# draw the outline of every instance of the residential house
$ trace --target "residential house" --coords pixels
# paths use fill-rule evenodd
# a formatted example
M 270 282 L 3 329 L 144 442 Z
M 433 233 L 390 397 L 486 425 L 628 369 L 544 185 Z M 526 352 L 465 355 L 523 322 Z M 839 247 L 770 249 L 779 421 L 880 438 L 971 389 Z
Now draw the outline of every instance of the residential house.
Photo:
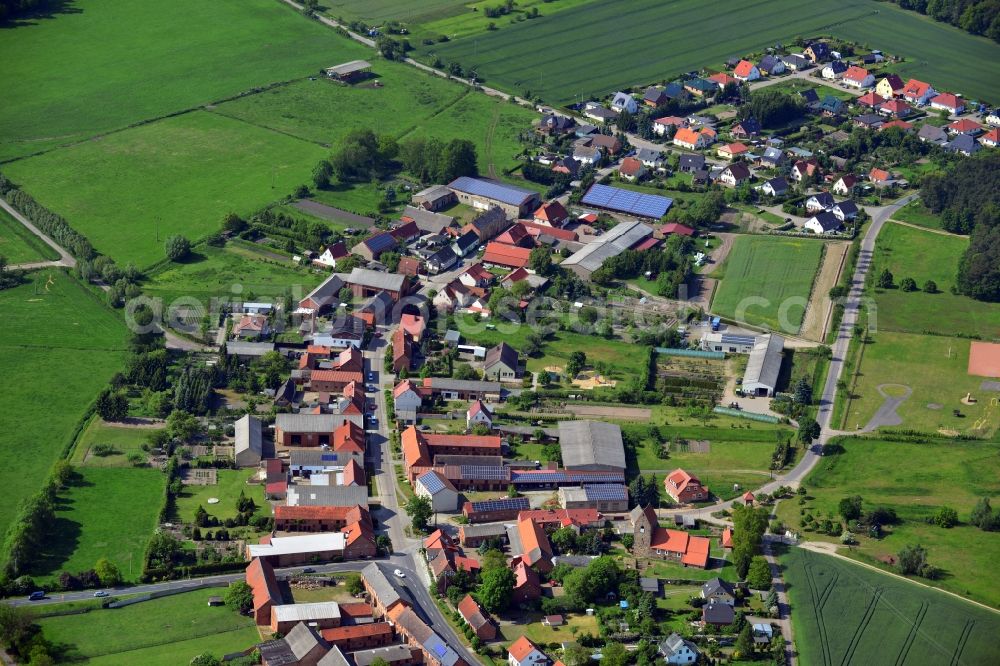
M 332 268 L 336 268 L 337 262 L 346 258 L 349 256 L 346 246 L 342 241 L 326 246 L 320 254 L 313 261 L 314 264 L 325 266 Z
M 697 130 L 690 128 L 679 128 L 672 139 L 673 144 L 679 147 L 691 150 L 698 150 L 706 148 L 714 142 L 716 134 L 715 131 L 707 127 Z
M 494 275 L 487 270 L 480 262 L 469 267 L 458 278 L 461 283 L 468 287 L 472 287 L 485 288 L 490 286 L 494 279 Z
M 835 232 L 841 228 L 842 222 L 834 213 L 826 211 L 822 211 L 810 218 L 803 226 L 803 230 L 818 234 L 823 234 Z
M 638 106 L 635 99 L 630 95 L 624 92 L 618 91 L 613 97 L 610 105 L 611 109 L 620 113 L 624 112 L 634 115 L 638 110 Z
M 734 77 L 740 81 L 748 82 L 758 80 L 761 76 L 760 70 L 758 68 L 755 64 L 747 60 L 741 60 L 734 69 L 733 72 Z
M 658 107 L 668 102 L 670 98 L 667 94 L 664 88 L 654 86 L 646 89 L 643 99 L 643 104 L 650 107 Z
M 938 145 L 943 145 L 948 142 L 948 134 L 946 130 L 940 127 L 928 124 L 924 124 L 918 132 L 917 137 L 923 142 L 929 142 Z
M 893 180 L 891 174 L 887 171 L 877 168 L 872 168 L 868 175 L 868 180 L 878 187 L 889 185 Z
M 842 78 L 849 67 L 843 62 L 839 60 L 834 60 L 822 68 L 821 74 L 824 79 L 831 80 L 838 80 Z
M 852 174 L 845 174 L 835 181 L 831 189 L 834 194 L 838 194 L 844 196 L 848 196 L 852 194 L 854 188 L 858 182 L 858 178 Z
M 657 150 L 653 150 L 645 148 L 640 148 L 636 153 L 635 158 L 645 167 L 649 169 L 664 170 L 666 163 L 662 152 Z
M 799 160 L 794 163 L 790 173 L 790 178 L 796 182 L 801 182 L 806 179 L 814 177 L 818 178 L 821 174 L 819 165 L 817 160 L 813 159 Z
M 811 44 L 805 48 L 803 55 L 813 63 L 816 64 L 823 62 L 831 58 L 831 52 L 829 46 L 826 42 L 820 42 L 818 41 Z
M 542 117 L 538 124 L 537 131 L 541 134 L 549 136 L 558 136 L 573 132 L 576 126 L 576 121 L 572 118 L 562 115 L 550 114 Z
M 626 157 L 621 162 L 618 169 L 620 177 L 625 181 L 634 182 L 643 178 L 646 173 L 646 167 L 637 159 L 633 157 Z
M 472 232 L 475 233 L 481 243 L 488 241 L 494 238 L 506 228 L 508 224 L 507 219 L 507 211 L 499 207 L 493 207 L 482 212 L 462 229 L 463 234 Z
M 760 61 L 757 66 L 760 73 L 764 76 L 769 76 L 784 73 L 785 69 L 785 64 L 779 57 L 772 55 L 765 55 Z
M 764 149 L 763 153 L 760 154 L 755 161 L 755 165 L 762 168 L 770 168 L 775 169 L 781 167 L 785 162 L 785 157 L 783 151 L 777 147 L 769 146 Z
M 923 106 L 932 98 L 936 96 L 936 92 L 930 84 L 914 79 L 910 79 L 903 87 L 900 95 L 909 103 L 919 106 Z
M 943 147 L 948 151 L 961 154 L 965 156 L 970 156 L 979 151 L 982 147 L 973 136 L 966 134 L 958 134 Z
M 871 108 L 873 109 L 878 108 L 886 102 L 886 99 L 874 91 L 868 91 L 857 99 L 857 104 L 861 106 Z
M 537 571 L 519 558 L 512 562 L 512 564 L 515 580 L 512 596 L 512 601 L 521 604 L 527 604 L 540 598 L 542 593 L 540 577 Z
M 666 116 L 654 120 L 652 124 L 653 133 L 661 137 L 673 133 L 678 129 L 687 126 L 686 119 L 676 116 Z
M 905 133 L 911 132 L 913 128 L 913 124 L 899 119 L 895 119 L 883 124 L 879 129 L 879 131 L 885 131 L 893 128 L 897 128 L 901 130 Z
M 738 122 L 732 126 L 730 132 L 733 137 L 739 139 L 752 139 L 760 134 L 761 128 L 758 121 L 752 117 L 747 118 Z
M 669 666 L 680 666 L 696 663 L 700 654 L 695 644 L 690 641 L 683 639 L 678 633 L 672 633 L 663 641 L 658 645 L 658 652 Z
M 749 168 L 743 163 L 736 163 L 725 167 L 718 177 L 719 182 L 730 187 L 736 187 L 748 182 L 751 178 L 751 173 Z
M 821 211 L 827 210 L 833 206 L 835 201 L 832 195 L 828 192 L 820 192 L 807 198 L 805 205 L 806 211 L 810 213 L 815 213 Z
M 682 172 L 690 173 L 703 170 L 706 168 L 706 159 L 704 155 L 697 154 L 699 155 L 681 155 L 679 159 L 679 164 L 678 168 Z
M 665 477 L 664 482 L 666 492 L 675 502 L 683 504 L 706 501 L 710 498 L 710 492 L 700 481 L 697 477 L 690 474 L 679 467 Z
M 560 173 L 568 175 L 575 179 L 579 172 L 581 166 L 580 162 L 571 156 L 565 156 L 558 159 L 551 165 L 551 170 L 556 173 Z
M 583 144 L 578 144 L 574 148 L 572 159 L 582 164 L 586 164 L 593 165 L 599 163 L 603 158 L 603 153 L 600 147 Z
M 414 220 L 401 220 L 399 224 L 390 230 L 389 232 L 400 246 L 405 246 L 418 239 L 423 233 Z
M 585 139 L 579 141 L 589 141 L 589 145 L 600 148 L 604 154 L 612 156 L 616 155 L 622 150 L 622 143 L 617 137 L 604 134 L 595 134 Z
M 492 429 L 492 413 L 486 405 L 480 400 L 476 400 L 472 402 L 467 410 L 467 428 L 471 428 L 478 424 L 483 424 L 488 428 Z
M 725 73 L 721 72 L 712 75 L 707 78 L 707 80 L 716 84 L 717 84 L 720 90 L 724 89 L 726 85 L 732 84 L 737 85 L 741 82 L 737 78 Z
M 842 114 L 845 106 L 843 101 L 836 97 L 828 93 L 819 104 L 818 109 L 824 117 L 836 117 Z
M 855 117 L 852 121 L 854 126 L 866 129 L 879 129 L 885 122 L 882 117 L 876 114 L 866 113 Z
M 947 127 L 950 134 L 968 134 L 972 136 L 976 136 L 982 133 L 983 129 L 982 125 L 967 118 L 963 118 L 950 123 Z
M 541 525 L 529 518 L 519 518 L 516 524 L 507 526 L 507 532 L 512 556 L 543 573 L 547 573 L 553 568 L 552 558 L 554 554 L 547 535 Z
M 497 635 L 497 629 L 495 624 L 491 620 L 489 616 L 470 595 L 466 595 L 458 605 L 457 608 L 464 621 L 472 628 L 474 634 L 481 640 L 486 641 L 490 641 L 495 639 Z
M 782 61 L 785 65 L 787 69 L 794 71 L 801 71 L 809 69 L 814 65 L 806 58 L 796 54 L 791 54 L 782 57 Z
M 894 74 L 889 74 L 879 80 L 874 90 L 883 98 L 888 100 L 901 95 L 906 85 L 898 75 Z
M 785 177 L 781 176 L 767 180 L 759 188 L 762 193 L 768 196 L 775 197 L 782 196 L 787 193 L 789 186 Z
M 414 424 L 417 419 L 417 414 L 423 402 L 423 396 L 414 382 L 408 379 L 404 379 L 394 387 L 393 394 L 394 408 L 397 421 L 406 424 Z
M 422 651 L 424 663 L 428 666 L 469 666 L 467 662 L 458 655 L 437 633 L 421 620 L 414 610 L 407 605 L 400 604 L 389 610 L 387 614 L 389 618 L 393 623 L 397 632 L 404 638 L 409 645 Z
M 885 102 L 878 106 L 878 114 L 896 118 L 904 118 L 912 114 L 913 110 L 908 103 L 903 100 L 893 99 Z
M 404 370 L 408 371 L 412 369 L 414 357 L 414 341 L 411 335 L 405 331 L 402 327 L 397 328 L 392 337 L 392 366 L 394 373 L 398 374 Z
M 487 352 L 483 368 L 484 378 L 500 381 L 516 381 L 519 375 L 518 352 L 505 342 L 501 343 L 493 347 Z
M 813 109 L 819 106 L 820 100 L 817 91 L 812 88 L 808 88 L 801 91 L 799 94 L 806 106 Z
M 603 107 L 599 102 L 589 102 L 584 106 L 583 113 L 584 116 L 598 123 L 605 123 L 614 122 L 620 116 L 619 112 Z
M 457 257 L 464 257 L 475 251 L 480 244 L 480 236 L 473 230 L 468 230 L 456 239 L 450 248 Z
M 855 219 L 859 211 L 857 204 L 851 200 L 847 200 L 837 203 L 828 210 L 833 213 L 837 219 L 843 222 Z
M 734 606 L 736 602 L 735 590 L 732 584 L 717 577 L 715 577 L 703 584 L 699 594 L 700 598 L 704 599 L 709 603 L 722 603 Z
M 702 606 L 702 621 L 704 625 L 725 626 L 730 625 L 735 618 L 735 612 L 733 606 L 723 603 L 709 603 Z
M 713 95 L 718 92 L 719 88 L 717 83 L 697 77 L 684 82 L 684 90 L 696 97 L 703 97 L 707 95 Z
M 960 97 L 951 93 L 942 93 L 930 99 L 930 105 L 932 109 L 939 111 L 946 111 L 952 115 L 961 115 L 965 110 L 966 106 L 964 100 Z
M 452 246 L 446 246 L 428 257 L 426 261 L 426 267 L 429 274 L 438 274 L 446 271 L 453 267 L 459 260 L 458 254 L 453 250 Z M 473 234 L 468 235 L 478 244 L 478 238 Z
M 558 200 L 554 200 L 543 204 L 533 213 L 533 220 L 537 224 L 558 228 L 563 226 L 569 217 L 569 213 L 562 204 Z
M 984 114 L 986 123 L 994 127 L 1000 127 L 1000 108 L 992 109 Z
M 246 340 L 252 340 L 266 337 L 271 334 L 267 316 L 254 314 L 246 314 L 241 316 L 237 323 L 233 326 L 233 334 L 236 338 Z
M 508 647 L 508 666 L 548 666 L 550 661 L 547 655 L 542 651 L 541 647 L 537 645 L 525 636 L 522 635 Z
M 979 140 L 982 145 L 993 148 L 997 147 L 1000 142 L 1000 129 L 994 128 L 982 136 L 981 136 Z
M 749 149 L 745 144 L 738 142 L 717 147 L 716 152 L 719 157 L 729 160 L 734 160 L 743 157 L 749 153 Z

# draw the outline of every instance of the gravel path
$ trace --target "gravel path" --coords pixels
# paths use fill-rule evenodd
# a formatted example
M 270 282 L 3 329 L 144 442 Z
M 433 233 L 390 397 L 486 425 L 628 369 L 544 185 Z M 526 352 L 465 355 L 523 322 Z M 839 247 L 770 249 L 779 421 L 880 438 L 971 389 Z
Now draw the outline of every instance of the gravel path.
M 883 396 L 884 400 L 882 404 L 866 425 L 861 432 L 871 432 L 882 426 L 899 426 L 903 421 L 896 411 L 899 406 L 912 395 L 912 390 L 909 386 L 898 384 L 882 384 L 877 387 L 879 394 Z M 903 396 L 893 396 L 888 394 L 885 389 L 891 386 L 900 387 L 905 390 Z

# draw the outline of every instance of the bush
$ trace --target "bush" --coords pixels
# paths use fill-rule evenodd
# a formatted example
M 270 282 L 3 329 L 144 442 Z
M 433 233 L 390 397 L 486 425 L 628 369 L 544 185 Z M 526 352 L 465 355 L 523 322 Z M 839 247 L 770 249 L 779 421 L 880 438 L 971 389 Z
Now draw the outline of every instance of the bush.
M 185 258 L 190 254 L 191 248 L 191 243 L 187 238 L 181 235 L 174 235 L 167 238 L 165 244 L 165 249 L 166 257 L 172 261 L 179 261 Z

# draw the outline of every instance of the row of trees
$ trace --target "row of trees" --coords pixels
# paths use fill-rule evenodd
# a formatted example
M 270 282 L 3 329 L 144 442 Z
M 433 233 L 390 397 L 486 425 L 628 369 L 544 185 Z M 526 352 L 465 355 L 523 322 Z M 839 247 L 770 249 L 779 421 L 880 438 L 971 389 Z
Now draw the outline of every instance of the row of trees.
M 738 111 L 741 120 L 753 117 L 765 128 L 773 128 L 782 126 L 804 115 L 805 111 L 805 106 L 801 96 L 788 94 L 769 88 L 765 88 L 750 94 L 745 102 Z
M 0 291 L 17 286 L 23 283 L 25 279 L 23 271 L 10 269 L 6 257 L 0 254 Z

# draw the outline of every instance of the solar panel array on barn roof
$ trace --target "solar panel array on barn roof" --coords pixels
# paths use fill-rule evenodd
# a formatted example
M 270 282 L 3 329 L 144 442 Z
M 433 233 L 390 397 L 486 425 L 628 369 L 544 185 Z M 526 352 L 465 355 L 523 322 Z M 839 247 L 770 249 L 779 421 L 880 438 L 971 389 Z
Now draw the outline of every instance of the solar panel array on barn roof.
M 521 497 L 519 498 L 504 498 L 472 502 L 472 510 L 478 512 L 482 512 L 508 510 L 523 510 L 530 509 L 530 503 L 528 498 Z
M 502 466 L 466 465 L 461 465 L 461 475 L 463 479 L 500 480 L 505 480 L 508 476 L 508 472 L 506 468 Z
M 511 205 L 519 206 L 530 198 L 537 196 L 537 193 L 527 189 L 483 179 L 462 176 L 449 183 L 448 188 L 459 191 L 475 196 L 478 196 L 502 202 Z
M 512 483 L 533 483 L 538 484 L 561 483 L 579 483 L 583 482 L 600 483 L 620 483 L 624 481 L 624 472 L 597 472 L 566 470 L 559 470 L 553 471 L 543 470 L 511 471 Z
M 666 214 L 673 202 L 671 198 L 658 195 L 647 194 L 594 183 L 580 202 L 584 204 L 621 212 L 645 218 L 657 219 Z
M 588 501 L 623 501 L 627 499 L 626 489 L 623 485 L 617 484 L 589 484 L 584 486 L 586 497 Z

